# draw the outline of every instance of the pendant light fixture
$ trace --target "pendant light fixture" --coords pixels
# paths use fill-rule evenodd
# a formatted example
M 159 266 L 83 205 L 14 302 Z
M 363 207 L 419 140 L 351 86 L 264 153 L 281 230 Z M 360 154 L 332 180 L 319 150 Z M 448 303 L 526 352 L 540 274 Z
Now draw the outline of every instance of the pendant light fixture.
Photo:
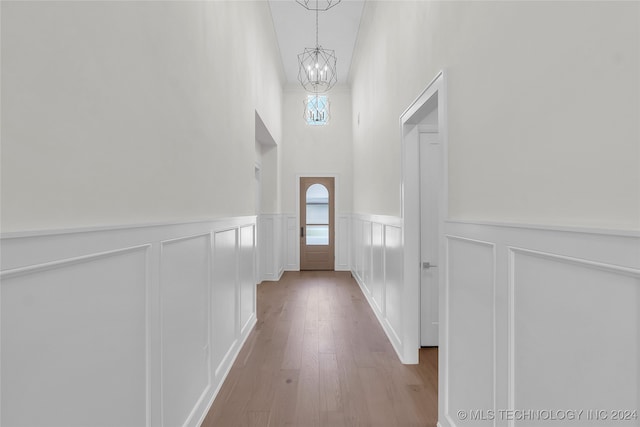
M 330 119 L 330 102 L 327 96 L 316 93 L 314 94 L 309 94 L 303 101 L 304 110 L 303 117 L 308 125 L 325 125 Z
M 319 27 L 318 23 L 319 15 L 319 10 L 327 10 L 319 8 L 319 0 L 315 0 L 316 8 L 314 9 L 316 13 L 316 44 L 315 48 L 305 48 L 303 53 L 298 54 L 298 60 L 299 66 L 298 79 L 303 87 L 308 91 L 314 93 L 322 93 L 327 91 L 333 87 L 337 81 L 336 63 L 337 61 L 334 50 L 323 49 L 319 43 Z M 333 1 L 334 5 L 338 3 Z
M 316 0 L 296 0 L 296 2 L 304 7 L 309 10 L 318 10 L 325 11 L 331 8 L 341 2 L 341 0 L 324 0 L 320 2 Z

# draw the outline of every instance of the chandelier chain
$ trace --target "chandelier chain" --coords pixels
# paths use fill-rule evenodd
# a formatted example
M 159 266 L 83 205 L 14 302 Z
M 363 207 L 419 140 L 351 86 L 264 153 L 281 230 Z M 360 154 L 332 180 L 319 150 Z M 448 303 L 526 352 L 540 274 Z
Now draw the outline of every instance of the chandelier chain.
M 316 28 L 316 44 L 314 48 L 305 48 L 303 52 L 297 56 L 299 65 L 298 74 L 298 79 L 303 87 L 308 91 L 316 94 L 326 92 L 332 88 L 337 83 L 336 62 L 335 50 L 322 49 L 319 40 L 319 17 L 320 11 L 319 2 L 323 0 L 297 0 L 295 1 L 316 12 L 315 20 Z M 329 6 L 337 4 L 340 0 L 327 0 Z M 315 10 L 308 6 L 313 1 L 316 6 Z

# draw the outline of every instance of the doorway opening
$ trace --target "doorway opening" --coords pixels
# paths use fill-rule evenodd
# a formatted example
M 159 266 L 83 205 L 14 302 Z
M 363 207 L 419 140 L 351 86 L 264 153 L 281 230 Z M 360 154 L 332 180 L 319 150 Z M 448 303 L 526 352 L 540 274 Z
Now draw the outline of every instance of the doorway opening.
M 447 365 L 447 315 L 448 293 L 446 278 L 446 260 L 444 231 L 448 208 L 447 155 L 447 103 L 445 74 L 442 70 L 401 116 L 400 121 L 402 133 L 402 214 L 404 222 L 404 267 L 406 326 L 407 342 L 403 349 L 407 363 L 417 363 L 419 349 L 423 346 L 438 346 L 438 395 L 443 394 L 438 400 L 438 411 L 441 416 L 447 403 L 447 396 L 444 388 Z
M 255 151 L 254 174 L 254 212 L 256 217 L 255 240 L 255 261 L 256 283 L 260 283 L 265 280 L 277 280 L 280 274 L 279 267 L 280 256 L 279 243 L 276 238 L 280 230 L 270 213 L 278 211 L 278 183 L 277 179 L 278 159 L 278 147 L 270 132 L 257 111 L 255 111 Z
M 407 332 L 409 336 L 405 350 L 409 356 L 415 355 L 420 347 L 440 346 L 445 336 L 443 317 L 445 311 L 446 295 L 444 271 L 444 221 L 447 215 L 447 175 L 445 75 L 442 71 L 436 77 L 401 116 L 403 163 L 402 213 L 404 221 L 405 258 L 404 273 L 408 301 L 418 301 L 418 303 L 407 303 Z
M 335 264 L 335 183 L 334 177 L 300 177 L 299 187 L 300 191 L 299 197 L 300 205 L 300 270 L 334 270 Z
M 442 203 L 440 192 L 442 152 L 437 124 L 436 124 L 418 125 L 418 132 L 420 199 L 419 215 L 420 219 L 420 256 L 421 262 L 420 285 L 420 347 L 437 347 L 439 343 L 439 270 L 440 266 L 439 257 L 440 250 L 439 246 L 440 226 L 439 208 Z M 422 122 L 431 122 L 431 116 L 436 116 L 435 121 L 437 122 L 437 109 L 434 109 Z

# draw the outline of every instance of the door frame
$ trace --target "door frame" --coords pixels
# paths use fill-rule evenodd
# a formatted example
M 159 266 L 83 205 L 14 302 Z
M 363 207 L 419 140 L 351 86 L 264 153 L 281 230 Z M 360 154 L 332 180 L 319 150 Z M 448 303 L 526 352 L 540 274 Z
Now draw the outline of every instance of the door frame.
M 315 177 L 324 178 L 334 178 L 334 257 L 334 270 L 336 264 L 335 259 L 336 249 L 338 242 L 338 230 L 337 221 L 339 209 L 339 175 L 334 173 L 301 173 L 296 174 L 295 185 L 296 225 L 296 234 L 299 238 L 299 232 L 301 225 L 300 216 L 300 178 L 311 178 Z M 300 271 L 301 264 L 300 259 L 300 250 L 299 239 L 298 239 L 295 247 L 296 257 L 296 271 Z
M 262 217 L 262 164 L 255 160 L 254 165 L 254 183 L 255 187 L 254 202 L 255 213 L 256 219 L 254 237 L 256 250 L 254 252 L 254 267 L 255 275 L 254 280 L 257 285 L 261 283 L 263 275 L 263 268 L 260 255 L 264 249 L 263 239 L 261 235 L 262 229 L 261 221 Z
M 436 76 L 401 115 L 399 122 L 401 133 L 402 151 L 401 215 L 404 223 L 403 232 L 404 264 L 403 269 L 405 286 L 402 303 L 405 318 L 403 334 L 403 363 L 418 363 L 420 343 L 420 280 L 421 270 L 420 247 L 420 209 L 419 126 L 423 120 L 435 107 L 438 111 L 437 126 L 442 148 L 441 189 L 441 204 L 439 208 L 438 222 L 440 226 L 439 237 L 439 314 L 440 319 L 439 330 L 439 354 L 442 361 L 448 346 L 446 328 L 446 302 L 448 297 L 445 279 L 446 270 L 444 240 L 444 221 L 448 216 L 448 146 L 446 72 L 442 70 Z M 439 364 L 440 372 L 444 374 L 443 364 Z M 439 382 L 442 386 L 444 378 L 440 374 Z
M 305 181 L 303 187 L 301 184 L 300 193 L 300 202 L 299 206 L 300 216 L 300 232 L 299 237 L 300 259 L 300 270 L 302 270 L 303 253 L 305 253 L 305 270 L 310 271 L 316 270 L 335 271 L 336 257 L 336 235 L 335 231 L 336 227 L 335 200 L 335 178 L 331 177 L 319 177 L 300 177 L 299 182 Z M 328 190 L 328 236 L 329 240 L 327 245 L 312 245 L 308 244 L 308 223 L 309 216 L 307 198 L 308 189 L 315 185 L 319 185 Z M 325 261 L 311 260 L 310 258 L 320 257 Z M 305 212 L 305 221 L 302 221 L 302 213 Z

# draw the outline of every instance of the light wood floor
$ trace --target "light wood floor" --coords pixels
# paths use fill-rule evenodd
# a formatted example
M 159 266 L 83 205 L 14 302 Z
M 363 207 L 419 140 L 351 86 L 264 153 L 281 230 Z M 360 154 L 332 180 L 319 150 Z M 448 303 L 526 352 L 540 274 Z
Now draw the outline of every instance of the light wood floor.
M 264 282 L 258 286 L 258 322 L 241 351 L 202 426 L 207 427 L 263 426 L 276 427 L 313 427 L 317 426 L 336 427 L 364 426 L 397 427 L 435 426 L 437 419 L 437 349 L 421 349 L 419 365 L 402 365 L 355 281 L 348 272 L 287 272 L 279 282 Z

